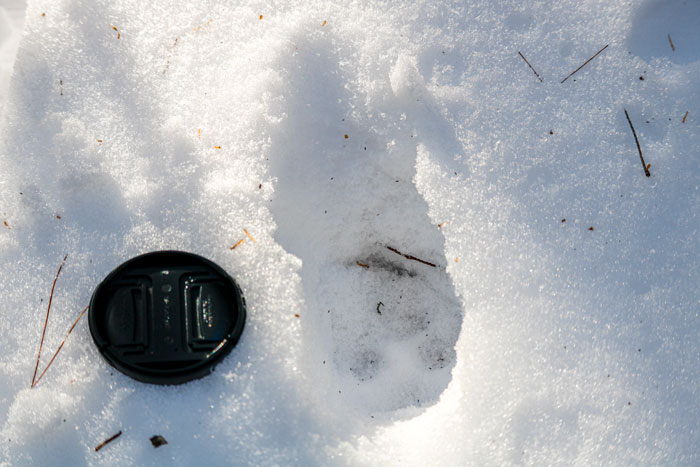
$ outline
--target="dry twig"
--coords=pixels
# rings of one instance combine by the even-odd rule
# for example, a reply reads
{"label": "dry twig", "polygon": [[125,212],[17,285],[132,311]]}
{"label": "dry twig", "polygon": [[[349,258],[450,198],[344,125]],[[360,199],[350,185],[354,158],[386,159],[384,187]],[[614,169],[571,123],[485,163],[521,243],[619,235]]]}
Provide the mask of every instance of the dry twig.
{"label": "dry twig", "polygon": [[82,317],[87,311],[90,308],[87,305],[81,312],[77,318],[74,322],[66,335],[53,355],[49,362],[34,383],[32,387],[36,387],[44,375],[52,364],[65,343],[66,340],[71,333]]}
{"label": "dry twig", "polygon": [[566,80],[572,76],[601,53],[610,45],[608,44],[601,49],[595,54],[587,60],[580,66],[570,74],[561,81],[562,85]]}
{"label": "dry twig", "polygon": [[520,56],[526,63],[536,76],[539,80],[541,82],[543,82],[543,80],[534,68],[530,63],[519,50],[518,53]]}
{"label": "dry twig", "polygon": [[671,49],[675,52],[675,47],[670,35],[669,33],[667,36]]}
{"label": "dry twig", "polygon": [[626,109],[623,109],[634,136],[641,162],[643,166],[646,177],[650,177],[649,166],[645,162],[643,156],[641,147],[634,127],[628,113]]}
{"label": "dry twig", "polygon": [[410,260],[414,260],[432,267],[437,267],[435,264],[425,261],[414,256],[405,254],[392,247],[388,246],[386,246],[386,248],[395,253],[405,257],[406,258]]}
{"label": "dry twig", "polygon": [[49,299],[45,321],[43,328],[35,367],[30,387],[31,388],[35,387],[36,376],[38,369],[41,354],[50,312],[55,287],[57,280],[66,261],[68,255],[65,255],[59,267],[54,279],[51,290]]}
{"label": "dry twig", "polygon": [[87,311],[89,306],[85,307],[78,316],[61,342],[44,369],[37,378],[37,373],[44,341],[54,292],[56,283],[62,269],[65,264],[68,255],[65,255],[61,264],[57,272],[52,285],[47,311],[38,353],[35,368],[30,387],[30,389],[36,387],[54,361],[64,345],[67,339],[80,320]]}
{"label": "dry twig", "polygon": [[249,232],[245,229],[243,229],[245,234],[255,243],[256,243],[256,241]]}
{"label": "dry twig", "polygon": [[122,435],[122,431],[120,430],[119,432],[104,441],[97,446],[95,448],[96,453],[98,451]]}
{"label": "dry twig", "polygon": [[214,18],[210,18],[207,22],[200,25],[192,29],[193,32],[195,32],[199,31],[203,29],[207,26],[212,23],[213,19]]}

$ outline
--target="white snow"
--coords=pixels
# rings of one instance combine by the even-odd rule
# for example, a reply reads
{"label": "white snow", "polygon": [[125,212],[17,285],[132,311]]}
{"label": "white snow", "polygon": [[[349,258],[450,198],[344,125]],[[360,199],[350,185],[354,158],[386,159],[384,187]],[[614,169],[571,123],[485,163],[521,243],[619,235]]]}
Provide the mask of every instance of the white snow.
{"label": "white snow", "polygon": [[[20,43],[22,1],[0,3],[0,99],[3,104],[0,146],[0,465],[700,465],[700,90],[700,4],[692,0],[615,2],[574,1],[368,2],[201,2],[101,0],[36,0],[28,4]],[[97,285],[116,266],[137,254],[160,249],[185,249],[212,259],[238,280],[248,303],[249,317],[240,343],[209,377],[173,388],[135,382],[107,365],[95,348],[85,319],[79,323],[38,387],[29,389],[53,277],[65,253],[69,256],[56,287],[40,369],[44,367]],[[652,177],[644,174],[624,108],[634,124]],[[564,83],[560,81],[607,44],[607,48]],[[120,430],[123,435],[96,453],[94,447]],[[158,433],[169,443],[155,450],[148,439]],[[544,80],[540,82],[517,52],[524,55]]]}
{"label": "white snow", "polygon": [[24,19],[24,13],[26,6],[26,0],[2,0],[0,3],[0,114],[5,102],[8,88],[15,57],[21,36],[22,27]]}

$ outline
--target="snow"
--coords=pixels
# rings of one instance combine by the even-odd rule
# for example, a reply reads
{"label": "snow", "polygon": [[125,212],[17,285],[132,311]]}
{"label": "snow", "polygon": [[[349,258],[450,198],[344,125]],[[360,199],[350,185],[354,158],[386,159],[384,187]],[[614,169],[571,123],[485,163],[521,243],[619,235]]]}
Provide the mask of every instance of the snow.
{"label": "snow", "polygon": [[[0,294],[0,465],[492,465],[535,464],[696,465],[700,463],[700,260],[700,111],[699,5],[694,1],[576,2],[355,2],[219,2],[29,1],[22,30],[22,1],[0,3],[0,100],[3,104],[0,143]],[[79,323],[38,387],[29,388],[53,277],[65,253],[69,256],[56,287],[40,370],[45,365],[97,285],[114,268],[136,254],[161,249],[181,249],[209,257],[238,280],[250,313],[240,343],[209,377],[173,388],[140,384],[112,369],[95,349],[85,319]],[[635,126],[652,177],[645,177],[624,109]],[[560,81],[607,44],[608,48],[565,82]],[[93,448],[120,430],[124,434],[97,452]],[[169,444],[155,449],[148,438],[161,434]],[[541,83],[517,52],[522,52],[542,78]]]}
{"label": "snow", "polygon": [[26,0],[3,0],[0,4],[0,109],[4,108],[10,78],[15,56],[20,39],[26,5]]}

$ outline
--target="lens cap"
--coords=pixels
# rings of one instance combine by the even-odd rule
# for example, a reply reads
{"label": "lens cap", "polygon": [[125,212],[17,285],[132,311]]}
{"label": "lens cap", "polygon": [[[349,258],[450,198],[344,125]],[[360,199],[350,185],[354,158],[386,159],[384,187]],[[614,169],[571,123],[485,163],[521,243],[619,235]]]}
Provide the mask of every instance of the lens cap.
{"label": "lens cap", "polygon": [[190,253],[175,251],[156,251],[132,258],[111,272],[95,290],[91,299],[89,313],[89,325],[93,339],[105,359],[118,370],[139,381],[155,384],[179,384],[208,375],[213,369],[235,346],[243,330],[246,314],[245,301],[237,284],[223,269],[207,259]]}

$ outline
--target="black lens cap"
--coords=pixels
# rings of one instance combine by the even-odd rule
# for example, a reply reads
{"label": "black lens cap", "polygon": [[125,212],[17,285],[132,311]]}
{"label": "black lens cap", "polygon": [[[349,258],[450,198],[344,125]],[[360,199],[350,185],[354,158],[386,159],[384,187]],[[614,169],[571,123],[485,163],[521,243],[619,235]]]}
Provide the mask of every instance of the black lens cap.
{"label": "black lens cap", "polygon": [[95,290],[91,299],[89,313],[89,324],[92,337],[105,359],[118,370],[139,381],[156,384],[179,384],[208,375],[213,369],[235,346],[243,330],[246,314],[245,301],[237,284],[223,269],[207,259],[190,253],[175,251],[156,251],[132,258],[111,272]]}

